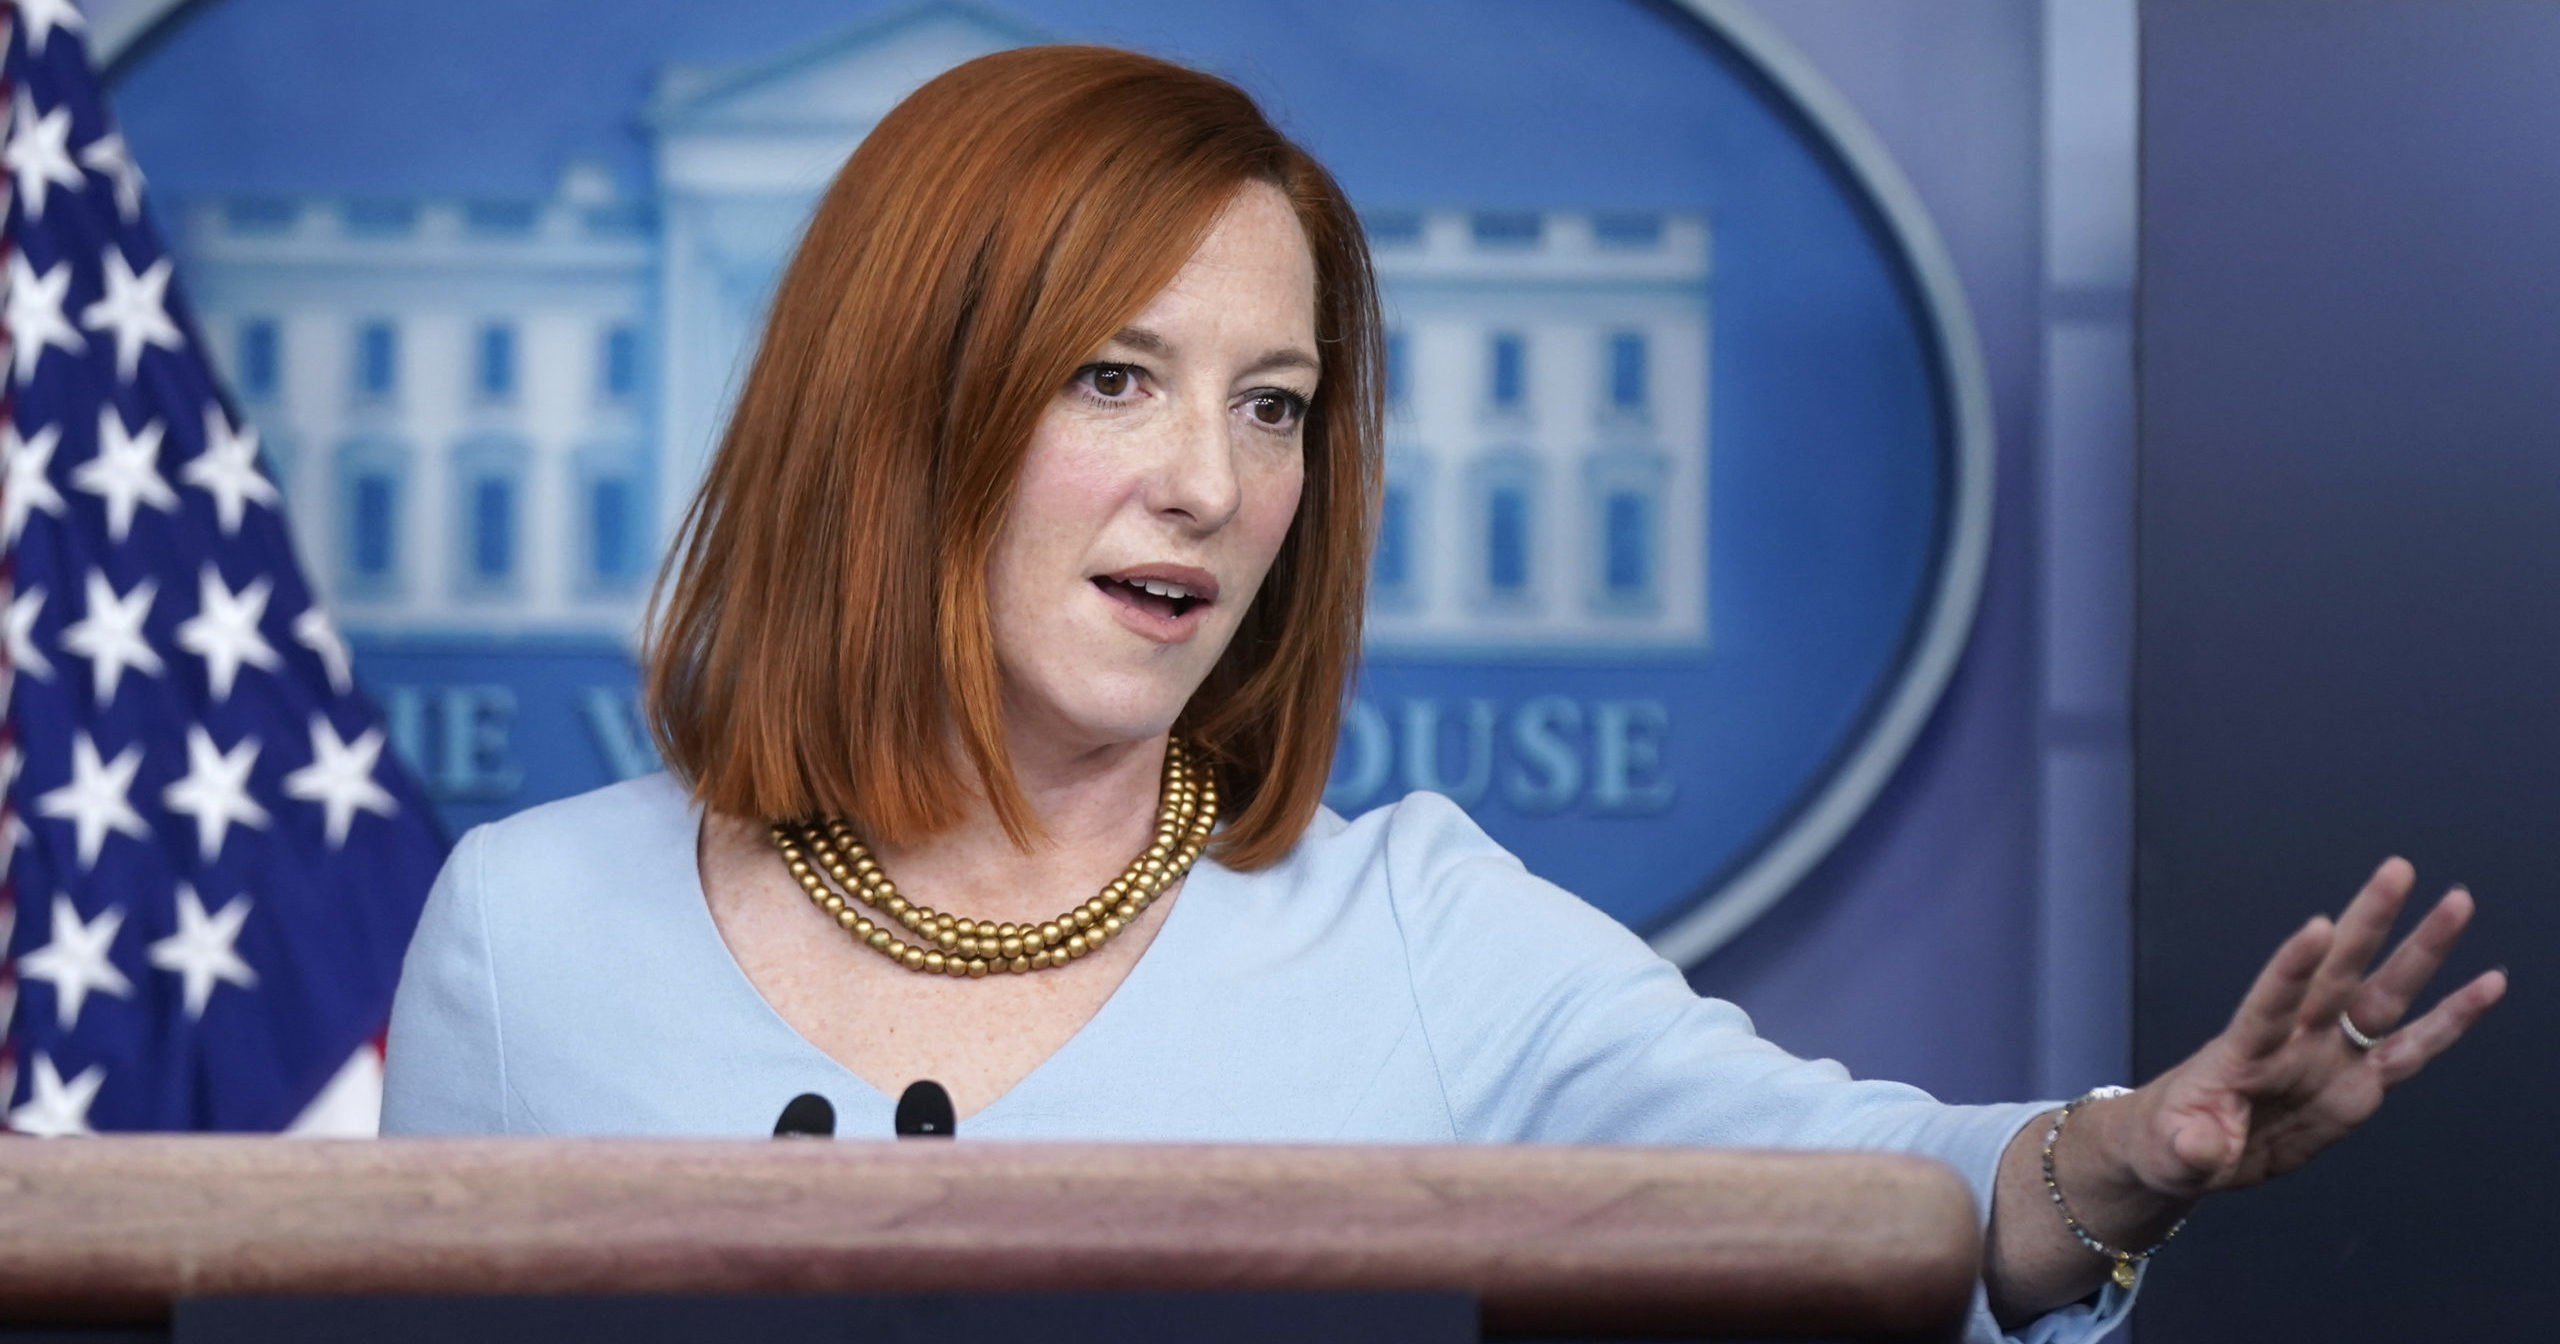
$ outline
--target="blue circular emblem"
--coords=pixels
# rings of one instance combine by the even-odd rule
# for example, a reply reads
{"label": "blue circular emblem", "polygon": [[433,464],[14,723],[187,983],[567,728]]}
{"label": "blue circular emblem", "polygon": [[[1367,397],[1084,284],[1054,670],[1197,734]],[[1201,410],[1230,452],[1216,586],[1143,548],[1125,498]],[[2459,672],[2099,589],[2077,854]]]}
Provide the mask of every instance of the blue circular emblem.
{"label": "blue circular emblem", "polygon": [[1980,358],[1951,267],[1909,188],[1841,100],[1749,12],[1720,0],[1575,6],[1492,0],[1461,7],[1266,0],[1203,6],[1164,0],[930,0],[926,3],[398,0],[133,1],[102,20],[97,47],[207,332],[283,486],[306,568],[336,608],[402,753],[456,827],[655,767],[632,705],[631,639],[657,556],[701,469],[774,278],[825,180],[878,117],[925,77],[984,52],[1037,41],[1098,41],[1150,50],[1236,78],[1343,180],[1367,220],[1390,316],[1391,434],[1366,657],[1327,799],[1348,813],[1424,788],[1450,794],[1527,863],[1694,963],[1782,895],[1853,822],[1900,760],[1951,673],[1970,625],[1987,546],[1993,452]]}

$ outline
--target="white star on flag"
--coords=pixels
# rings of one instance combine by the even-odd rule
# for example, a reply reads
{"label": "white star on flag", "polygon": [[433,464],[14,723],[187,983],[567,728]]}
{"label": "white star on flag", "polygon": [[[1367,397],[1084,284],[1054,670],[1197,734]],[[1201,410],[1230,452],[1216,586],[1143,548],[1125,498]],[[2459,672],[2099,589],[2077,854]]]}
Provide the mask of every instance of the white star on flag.
{"label": "white star on flag", "polygon": [[40,118],[32,101],[22,89],[15,100],[11,131],[1,155],[32,220],[42,218],[52,185],[60,185],[77,191],[86,184],[79,168],[72,162],[67,146],[72,114],[69,105],[59,105]]}
{"label": "white star on flag", "polygon": [[74,821],[79,863],[84,871],[94,866],[109,831],[120,832],[138,840],[149,840],[152,835],[140,815],[131,807],[127,796],[142,757],[140,745],[130,746],[111,763],[103,762],[89,733],[81,730],[74,735],[71,782],[38,797],[39,815]]}
{"label": "white star on flag", "polygon": [[175,634],[179,647],[205,660],[212,697],[217,703],[227,700],[243,663],[272,672],[281,666],[281,658],[259,629],[272,591],[272,581],[263,575],[235,594],[223,581],[216,566],[208,561],[200,570],[200,606],[198,614],[180,623]]}
{"label": "white star on flag", "polygon": [[[49,681],[53,674],[52,665],[34,636],[34,626],[40,615],[46,592],[40,585],[31,587],[11,600],[6,613],[7,648],[11,674],[22,671]],[[5,944],[0,944],[0,952],[5,952]]]}
{"label": "white star on flag", "polygon": [[284,793],[296,799],[325,806],[327,839],[333,849],[342,847],[358,809],[388,818],[396,814],[397,803],[372,777],[386,739],[380,728],[369,728],[352,743],[344,741],[324,715],[314,714],[311,720],[312,763],[284,777]]}
{"label": "white star on flag", "polygon": [[120,132],[111,131],[83,148],[79,156],[80,163],[108,180],[112,186],[120,216],[129,223],[138,220],[141,213],[144,178],[136,165]]}
{"label": "white star on flag", "polygon": [[180,470],[184,480],[211,495],[223,534],[227,537],[236,533],[248,502],[254,501],[273,509],[278,500],[277,491],[258,466],[259,439],[255,428],[245,426],[235,432],[218,404],[206,407],[206,448]]}
{"label": "white star on flag", "polygon": [[14,375],[18,383],[25,384],[33,377],[44,350],[53,346],[75,354],[87,350],[85,337],[67,320],[63,306],[73,276],[70,264],[63,261],[39,276],[25,260],[23,252],[13,248],[9,251],[6,326],[11,337]]}
{"label": "white star on flag", "polygon": [[85,577],[87,610],[82,619],[64,628],[61,642],[64,649],[92,660],[94,694],[101,709],[112,703],[125,669],[131,667],[156,676],[165,671],[162,661],[147,639],[143,629],[156,596],[157,580],[144,578],[129,593],[119,596],[101,569],[91,569]]}
{"label": "white star on flag", "polygon": [[[14,546],[32,512],[40,509],[59,518],[64,514],[65,502],[49,478],[50,460],[59,443],[59,426],[47,425],[30,438],[22,438],[13,422],[0,429],[0,448],[6,448],[6,484],[0,487],[0,545]],[[18,260],[13,253],[11,263],[14,267]]]}
{"label": "white star on flag", "polygon": [[168,810],[193,816],[197,828],[201,859],[209,865],[220,855],[229,827],[235,823],[265,829],[272,818],[249,790],[249,779],[260,748],[255,736],[242,738],[229,752],[218,750],[210,733],[200,725],[190,725],[188,739],[189,773],[164,789],[163,800]]}
{"label": "white star on flag", "polygon": [[347,643],[323,608],[315,604],[304,611],[294,622],[293,633],[296,640],[315,653],[321,659],[334,692],[345,694],[352,686],[351,653]]}
{"label": "white star on flag", "polygon": [[109,951],[125,917],[121,907],[108,907],[95,920],[83,922],[69,896],[57,894],[52,907],[51,942],[19,959],[20,978],[45,980],[54,986],[58,1019],[66,1031],[75,1029],[89,993],[97,992],[120,998],[132,997],[133,985],[113,962]]}
{"label": "white star on flag", "polygon": [[[0,545],[14,546],[32,512],[39,509],[60,518],[66,504],[49,477],[50,461],[59,443],[59,426],[47,425],[30,438],[22,438],[13,422],[0,429],[0,448],[6,448],[6,483],[0,487]],[[13,253],[10,264],[18,262]]]}
{"label": "white star on flag", "polygon": [[105,1076],[103,1065],[93,1065],[66,1085],[49,1056],[39,1051],[31,1060],[29,1101],[10,1112],[10,1126],[21,1134],[50,1138],[93,1135],[87,1116]]}
{"label": "white star on flag", "polygon": [[171,259],[164,256],[139,275],[134,274],[120,248],[110,245],[101,256],[105,295],[82,310],[81,324],[92,332],[112,331],[116,342],[119,378],[128,383],[134,379],[143,349],[151,345],[175,352],[183,348],[183,338],[165,310],[165,292],[173,271]]}
{"label": "white star on flag", "polygon": [[85,22],[73,0],[17,0],[18,19],[27,29],[27,45],[29,53],[40,56],[44,53],[50,33],[55,29],[85,30]]}
{"label": "white star on flag", "polygon": [[185,1002],[190,1019],[200,1019],[218,981],[251,990],[259,983],[253,969],[237,954],[234,945],[252,903],[246,894],[234,897],[217,915],[207,916],[193,887],[182,882],[175,885],[179,931],[148,946],[147,953],[152,966],[181,975]]}
{"label": "white star on flag", "polygon": [[120,413],[111,404],[102,407],[99,419],[99,447],[95,456],[72,469],[72,485],[101,499],[106,507],[108,538],[119,545],[127,538],[138,506],[145,504],[163,512],[175,513],[178,498],[158,469],[157,460],[164,433],[163,422],[151,419],[138,433],[126,430]]}

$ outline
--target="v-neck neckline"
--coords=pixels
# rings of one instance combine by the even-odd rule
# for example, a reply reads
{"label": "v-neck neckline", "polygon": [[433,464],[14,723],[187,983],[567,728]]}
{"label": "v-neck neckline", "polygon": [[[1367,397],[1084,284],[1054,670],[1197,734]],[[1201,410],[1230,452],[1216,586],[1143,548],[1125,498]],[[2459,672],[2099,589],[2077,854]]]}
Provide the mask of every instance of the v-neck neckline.
{"label": "v-neck neckline", "polygon": [[[783,1034],[814,1066],[831,1072],[843,1088],[887,1116],[893,1113],[898,1100],[809,1040],[772,1005],[742,967],[711,914],[700,865],[704,811],[698,799],[686,798],[686,815],[690,824],[680,830],[686,847],[682,864],[688,917],[696,922],[693,938],[716,950],[716,962],[725,970],[731,990],[748,1001],[773,1031]],[[1224,870],[1205,854],[1196,861],[1177,890],[1159,928],[1136,962],[1095,1012],[1063,1042],[987,1104],[964,1119],[973,1125],[996,1121],[1020,1097],[1056,1071],[1070,1053],[1090,1053],[1090,1040],[1113,1030],[1118,1018],[1138,1010],[1122,1006],[1149,986],[1160,953],[1193,923],[1185,915],[1201,892],[1203,879],[1222,875]],[[885,1124],[880,1127],[880,1137],[891,1137]]]}

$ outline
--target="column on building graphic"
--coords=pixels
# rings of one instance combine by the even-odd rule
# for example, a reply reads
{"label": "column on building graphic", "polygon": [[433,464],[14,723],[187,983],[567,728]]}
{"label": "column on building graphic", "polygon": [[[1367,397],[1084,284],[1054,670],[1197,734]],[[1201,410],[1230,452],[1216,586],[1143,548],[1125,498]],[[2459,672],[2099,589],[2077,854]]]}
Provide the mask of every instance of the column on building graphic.
{"label": "column on building graphic", "polygon": [[372,633],[552,632],[624,636],[643,596],[657,548],[650,326],[655,248],[647,210],[617,198],[601,170],[573,166],[554,195],[541,201],[239,198],[196,202],[184,211],[180,245],[195,290],[200,323],[279,479],[307,569],[350,629]]}
{"label": "column on building graphic", "polygon": [[1389,451],[1369,627],[1373,645],[1485,653],[1699,646],[1708,638],[1706,573],[1709,232],[1703,216],[1654,212],[1365,209],[1389,316]]}

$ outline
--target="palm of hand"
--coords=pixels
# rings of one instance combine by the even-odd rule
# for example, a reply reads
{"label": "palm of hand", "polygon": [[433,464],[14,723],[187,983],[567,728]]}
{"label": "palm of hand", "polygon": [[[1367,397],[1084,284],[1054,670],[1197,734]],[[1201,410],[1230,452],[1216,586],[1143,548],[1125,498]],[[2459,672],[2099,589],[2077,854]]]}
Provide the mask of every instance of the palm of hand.
{"label": "palm of hand", "polygon": [[[2426,1014],[2403,1024],[2411,1003],[2451,950],[2474,911],[2470,896],[2459,888],[2447,894],[2377,970],[2366,973],[2408,896],[2415,874],[2402,859],[2386,860],[2336,923],[2317,917],[2282,944],[2258,976],[2228,1027],[2197,1053],[2144,1088],[2132,1166],[2145,1187],[2183,1199],[2255,1184],[2296,1169],[2374,1114],[2387,1090],[2412,1076],[2474,1024],[2505,993],[2505,973],[2489,970],[2448,995]],[[2352,1044],[2338,1023],[2342,1012],[2378,1044],[2368,1051]]]}

